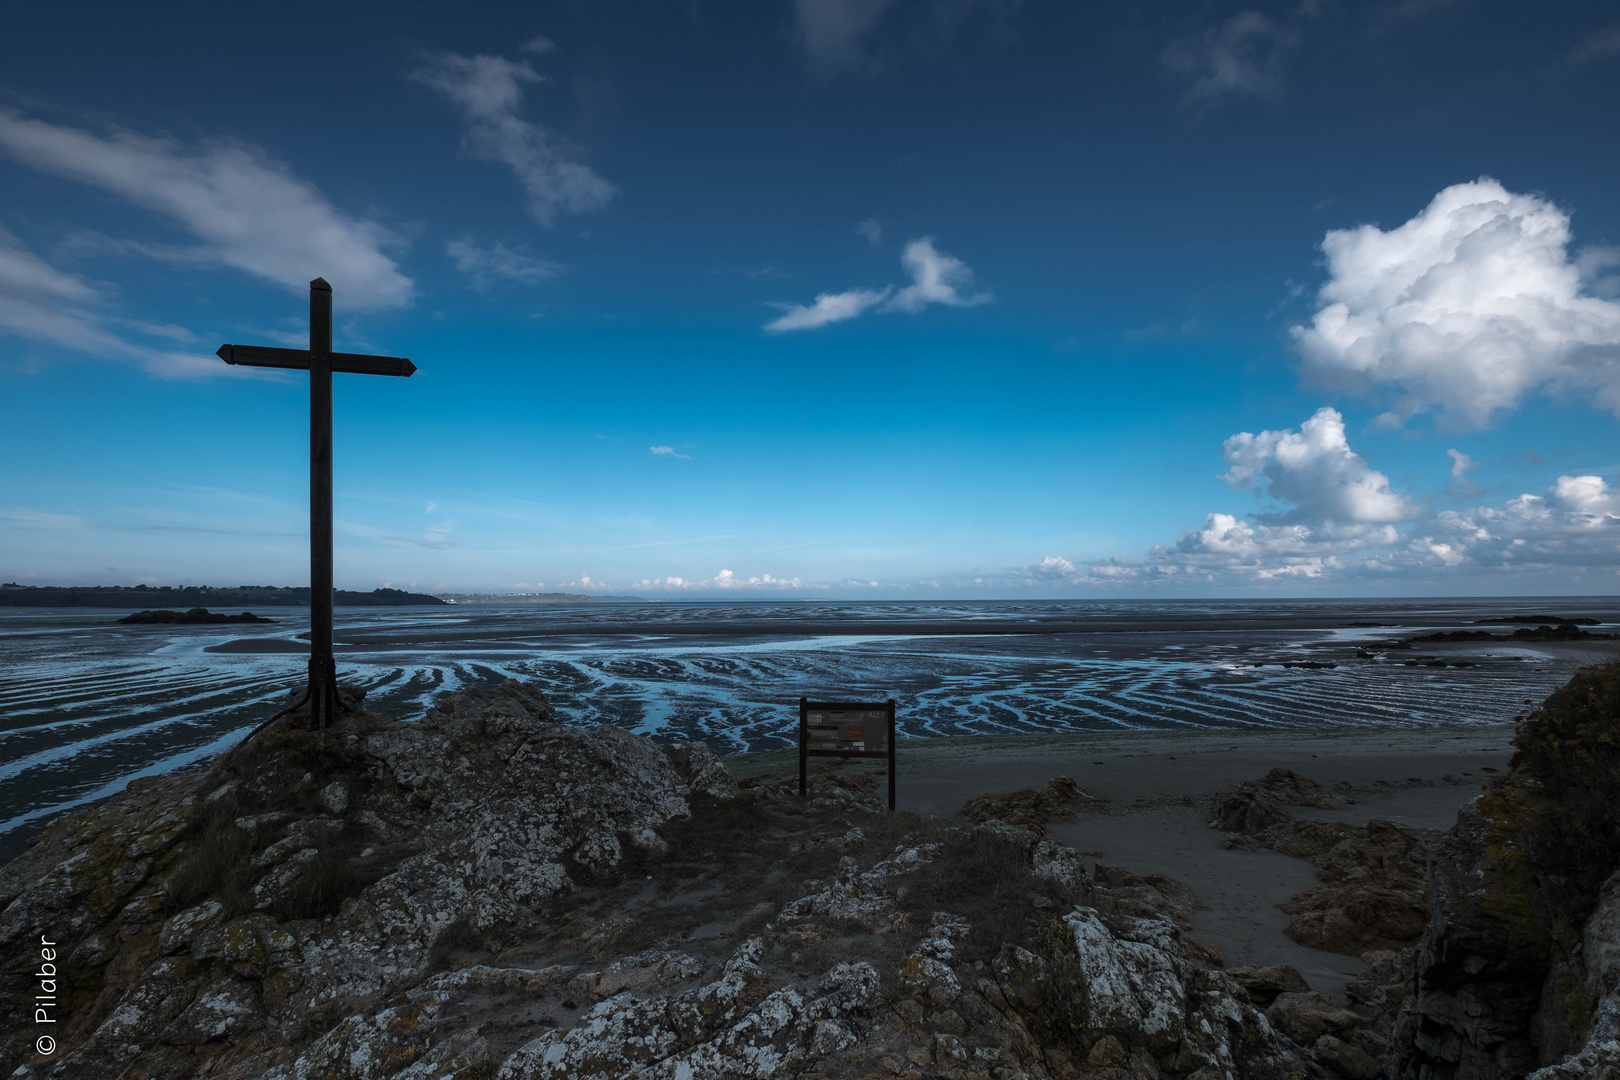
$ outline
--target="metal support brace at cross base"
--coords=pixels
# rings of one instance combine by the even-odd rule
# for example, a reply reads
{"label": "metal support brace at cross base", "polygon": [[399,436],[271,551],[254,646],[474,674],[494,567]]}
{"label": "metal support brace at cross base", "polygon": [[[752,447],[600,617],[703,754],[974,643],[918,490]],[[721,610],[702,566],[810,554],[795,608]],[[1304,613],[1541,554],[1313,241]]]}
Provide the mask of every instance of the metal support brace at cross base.
{"label": "metal support brace at cross base", "polygon": [[807,796],[807,758],[813,757],[856,758],[881,758],[887,761],[888,809],[894,811],[896,803],[895,724],[895,699],[873,703],[845,702],[813,702],[801,697],[799,703],[799,796]]}
{"label": "metal support brace at cross base", "polygon": [[406,358],[332,352],[332,287],[322,278],[310,281],[310,346],[308,350],[224,344],[215,353],[230,365],[306,370],[310,373],[310,494],[311,646],[308,692],[312,725],[324,729],[336,716],[338,701],[333,643],[332,372],[409,377],[418,369]]}

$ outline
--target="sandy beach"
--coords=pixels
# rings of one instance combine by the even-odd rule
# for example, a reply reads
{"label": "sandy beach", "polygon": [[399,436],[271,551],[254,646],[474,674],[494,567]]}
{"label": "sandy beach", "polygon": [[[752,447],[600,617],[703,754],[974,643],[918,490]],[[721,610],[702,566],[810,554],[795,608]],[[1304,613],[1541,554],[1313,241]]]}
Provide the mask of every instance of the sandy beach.
{"label": "sandy beach", "polygon": [[[1224,834],[1207,827],[1209,799],[1218,791],[1282,766],[1327,785],[1347,800],[1342,810],[1295,809],[1296,814],[1360,823],[1379,818],[1419,828],[1446,829],[1491,776],[1508,769],[1513,725],[1395,731],[1362,729],[1318,734],[1291,732],[1078,733],[1040,737],[972,737],[901,742],[897,754],[897,808],[950,818],[972,796],[1040,786],[1056,775],[1072,776],[1100,805],[1074,804],[1081,821],[1050,826],[1053,836],[1096,860],[1142,873],[1164,873],[1190,882],[1204,906],[1193,918],[1197,936],[1223,950],[1229,966],[1289,963],[1299,969],[1314,989],[1334,995],[1364,967],[1358,959],[1301,946],[1283,934],[1289,919],[1275,906],[1318,881],[1308,862],[1266,850],[1250,852],[1223,849]],[[727,758],[732,773],[742,776],[797,767],[794,751],[775,751]],[[817,758],[815,768],[841,767]],[[860,762],[844,768],[877,768]]]}

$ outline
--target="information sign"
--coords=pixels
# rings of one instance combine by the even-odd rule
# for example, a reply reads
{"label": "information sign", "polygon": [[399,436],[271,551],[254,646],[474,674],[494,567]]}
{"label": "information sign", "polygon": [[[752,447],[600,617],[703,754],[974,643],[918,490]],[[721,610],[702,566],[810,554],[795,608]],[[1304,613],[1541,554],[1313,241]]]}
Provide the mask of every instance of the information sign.
{"label": "information sign", "polygon": [[802,798],[807,794],[807,762],[809,757],[864,758],[886,758],[888,769],[888,805],[891,812],[895,807],[895,702],[813,702],[801,697],[799,731],[799,791]]}

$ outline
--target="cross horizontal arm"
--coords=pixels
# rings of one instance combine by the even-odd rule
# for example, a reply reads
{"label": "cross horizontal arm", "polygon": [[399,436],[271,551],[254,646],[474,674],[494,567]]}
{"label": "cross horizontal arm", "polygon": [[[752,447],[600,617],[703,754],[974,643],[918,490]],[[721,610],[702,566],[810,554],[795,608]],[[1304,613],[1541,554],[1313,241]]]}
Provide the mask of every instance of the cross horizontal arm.
{"label": "cross horizontal arm", "polygon": [[[216,355],[228,364],[240,366],[251,366],[301,370],[309,370],[311,363],[310,350],[225,344],[218,349]],[[332,372],[409,377],[418,369],[408,358],[334,352],[330,354]]]}

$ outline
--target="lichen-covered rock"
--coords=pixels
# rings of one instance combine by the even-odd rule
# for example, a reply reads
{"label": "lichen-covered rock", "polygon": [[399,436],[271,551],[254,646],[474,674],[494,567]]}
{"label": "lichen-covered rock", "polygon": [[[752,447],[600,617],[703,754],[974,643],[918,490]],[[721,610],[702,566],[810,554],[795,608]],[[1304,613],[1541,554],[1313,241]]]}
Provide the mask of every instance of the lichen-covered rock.
{"label": "lichen-covered rock", "polygon": [[[693,789],[718,800],[735,796],[735,785],[708,749],[689,743],[668,751],[608,724],[585,730],[562,726],[536,689],[510,681],[445,697],[415,724],[355,713],[324,734],[272,729],[242,750],[264,762],[223,783],[219,766],[133,783],[124,795],[54,823],[30,851],[0,871],[0,938],[15,955],[29,939],[60,939],[82,982],[86,969],[120,964],[115,981],[129,989],[116,1001],[77,995],[56,1067],[62,1076],[80,1075],[91,1061],[119,1062],[259,1031],[297,1040],[356,1006],[421,984],[451,937],[519,931],[540,917],[541,908],[595,875],[615,872],[630,851],[661,846],[656,828],[686,814]],[[15,1035],[6,1042],[0,1066],[16,1067],[28,1051]],[[336,1040],[346,1046],[376,1026],[370,1019]],[[199,887],[225,890],[187,904]],[[74,1029],[97,1011],[104,1017],[92,1028]]]}

